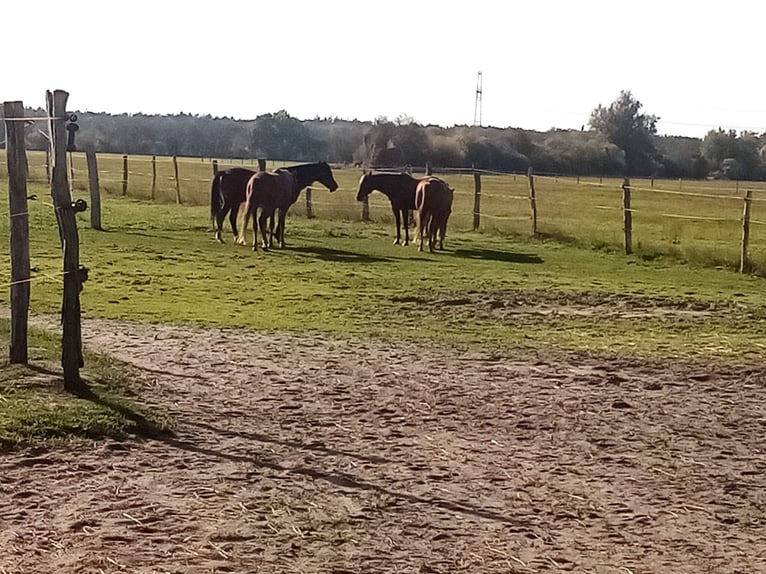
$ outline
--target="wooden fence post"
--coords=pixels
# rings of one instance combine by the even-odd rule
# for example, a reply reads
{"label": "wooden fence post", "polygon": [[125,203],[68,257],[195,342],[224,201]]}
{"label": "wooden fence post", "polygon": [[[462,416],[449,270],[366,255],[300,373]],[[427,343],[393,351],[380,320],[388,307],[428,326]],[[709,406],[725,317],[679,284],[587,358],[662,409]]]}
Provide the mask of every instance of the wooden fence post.
{"label": "wooden fence post", "polygon": [[152,168],[152,177],[151,194],[151,198],[154,202],[156,195],[157,171],[156,166],[156,155],[153,155],[151,160]]}
{"label": "wooden fence post", "polygon": [[259,172],[263,172],[266,171],[266,160],[264,159],[259,159],[261,158],[257,159],[258,169]]}
{"label": "wooden fence post", "polygon": [[622,186],[623,192],[624,233],[625,249],[626,256],[632,254],[632,222],[631,199],[631,195],[630,182],[629,178],[625,178]]}
{"label": "wooden fence post", "polygon": [[480,223],[480,210],[481,188],[481,178],[478,172],[474,171],[473,175],[474,179],[475,189],[474,201],[473,214],[473,231],[478,230]]}
{"label": "wooden fence post", "polygon": [[180,184],[177,157],[173,155],[172,162],[173,160],[174,175],[176,191],[176,201],[179,205],[183,202],[181,201]]}
{"label": "wooden fence post", "polygon": [[217,175],[218,171],[218,161],[214,159],[212,162],[213,176]]}
{"label": "wooden fence post", "polygon": [[89,189],[91,202],[90,219],[92,229],[102,230],[101,219],[100,190],[96,153],[91,149],[86,152],[86,158],[88,173]]}
{"label": "wooden fence post", "polygon": [[314,217],[313,213],[312,196],[312,188],[307,186],[306,191],[306,216],[310,219]]}
{"label": "wooden fence post", "polygon": [[122,191],[122,195],[125,196],[127,195],[128,185],[128,156],[123,154],[123,168]]}
{"label": "wooden fence post", "polygon": [[537,236],[538,233],[537,222],[536,192],[532,165],[528,169],[527,175],[529,188],[529,195],[531,215],[531,230],[533,236]]}
{"label": "wooden fence post", "polygon": [[[27,343],[30,294],[30,264],[27,189],[27,170],[24,134],[24,121],[5,121],[7,166],[9,186],[10,238],[11,262],[11,325],[10,362],[24,364],[28,363],[28,348]],[[24,118],[24,109],[22,101],[4,102],[4,118],[9,119]]]}
{"label": "wooden fence post", "polygon": [[70,176],[69,181],[70,193],[74,193],[74,182],[75,176],[73,158],[73,152],[69,151],[68,154],[69,168],[69,172]]}
{"label": "wooden fence post", "polygon": [[746,192],[744,199],[743,218],[743,224],[741,250],[740,261],[740,273],[744,273],[749,268],[748,255],[748,250],[750,230],[750,219],[752,196],[752,192],[749,188]]}
{"label": "wooden fence post", "polygon": [[78,371],[83,365],[80,306],[79,294],[82,287],[82,278],[79,263],[79,243],[75,212],[76,204],[72,202],[67,180],[66,161],[66,105],[69,93],[57,89],[54,93],[47,91],[47,103],[52,153],[51,157],[52,173],[51,192],[58,222],[63,253],[64,281],[62,312],[63,335],[62,342],[62,364],[64,376],[64,389],[76,392],[85,388]]}
{"label": "wooden fence post", "polygon": [[425,169],[425,175],[427,176],[431,176],[432,174],[432,168],[430,162],[426,162]]}

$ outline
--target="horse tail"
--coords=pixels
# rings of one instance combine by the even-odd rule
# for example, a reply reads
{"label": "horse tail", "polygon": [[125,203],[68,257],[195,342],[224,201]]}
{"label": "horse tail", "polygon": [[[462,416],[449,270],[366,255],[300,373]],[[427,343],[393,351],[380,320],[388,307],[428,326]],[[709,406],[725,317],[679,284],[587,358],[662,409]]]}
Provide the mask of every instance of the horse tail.
{"label": "horse tail", "polygon": [[220,181],[223,173],[219,172],[214,175],[211,186],[210,211],[211,219],[216,220],[220,213],[223,205],[223,200],[220,188]]}

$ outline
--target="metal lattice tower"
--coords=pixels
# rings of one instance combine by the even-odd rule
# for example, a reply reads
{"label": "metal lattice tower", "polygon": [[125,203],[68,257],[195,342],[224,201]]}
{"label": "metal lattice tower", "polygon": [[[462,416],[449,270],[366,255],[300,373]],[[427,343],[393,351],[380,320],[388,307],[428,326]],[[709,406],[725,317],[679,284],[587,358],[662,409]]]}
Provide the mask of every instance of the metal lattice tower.
{"label": "metal lattice tower", "polygon": [[478,73],[475,103],[474,120],[473,125],[481,127],[482,123],[482,71],[479,71]]}

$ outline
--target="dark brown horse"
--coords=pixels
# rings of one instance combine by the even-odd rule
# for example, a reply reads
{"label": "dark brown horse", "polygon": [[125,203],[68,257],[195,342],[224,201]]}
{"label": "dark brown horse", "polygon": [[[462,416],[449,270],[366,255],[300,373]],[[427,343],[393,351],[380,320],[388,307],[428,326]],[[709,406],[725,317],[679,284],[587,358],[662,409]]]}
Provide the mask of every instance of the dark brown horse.
{"label": "dark brown horse", "polygon": [[424,241],[427,237],[429,251],[434,252],[438,231],[439,237],[439,249],[444,250],[444,238],[446,231],[447,221],[451,212],[453,197],[453,190],[443,180],[433,177],[427,177],[420,180],[416,188],[415,203],[417,214],[417,232],[415,236],[419,236],[419,245],[418,250],[422,252]]}
{"label": "dark brown horse", "polygon": [[237,219],[240,207],[246,198],[246,187],[249,180],[256,172],[243,168],[233,168],[217,172],[214,176],[211,187],[211,218],[215,223],[216,229],[215,238],[223,244],[222,234],[223,222],[228,212],[230,216],[230,221],[235,240],[238,236]]}
{"label": "dark brown horse", "polygon": [[396,224],[396,237],[394,244],[401,244],[401,225],[404,224],[404,245],[409,245],[408,218],[408,210],[415,210],[415,191],[419,180],[405,173],[379,173],[375,174],[366,174],[361,177],[356,198],[360,202],[373,191],[378,191],[387,196],[390,201]]}
{"label": "dark brown horse", "polygon": [[242,244],[246,244],[247,225],[251,216],[253,220],[253,250],[257,251],[257,232],[260,225],[263,246],[264,251],[273,245],[273,231],[267,240],[266,231],[266,220],[272,218],[270,229],[273,230],[274,216],[278,213],[278,221],[276,233],[280,246],[284,247],[285,218],[290,206],[296,202],[302,190],[317,181],[333,192],[338,187],[328,163],[321,163],[303,164],[279,169],[274,172],[258,172],[251,176],[246,186],[245,211],[243,227],[237,241]]}

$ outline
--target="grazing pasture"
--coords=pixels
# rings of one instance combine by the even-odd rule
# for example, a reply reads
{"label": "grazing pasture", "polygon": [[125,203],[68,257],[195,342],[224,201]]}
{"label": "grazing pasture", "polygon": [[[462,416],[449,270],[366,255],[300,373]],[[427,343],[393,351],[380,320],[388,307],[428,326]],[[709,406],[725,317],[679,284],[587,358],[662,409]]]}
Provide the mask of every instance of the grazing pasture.
{"label": "grazing pasture", "polygon": [[[91,269],[81,296],[85,345],[124,363],[122,372],[132,378],[131,399],[172,418],[173,434],[126,428],[138,441],[95,441],[72,424],[75,445],[5,451],[0,457],[1,568],[9,572],[230,571],[287,572],[579,572],[606,573],[759,571],[765,569],[766,490],[763,437],[766,420],[766,292],[762,278],[648,252],[622,256],[614,241],[583,250],[588,234],[612,229],[602,220],[584,225],[577,242],[561,229],[541,239],[528,239],[528,220],[507,220],[508,228],[490,229],[492,218],[484,218],[480,232],[470,231],[472,176],[446,176],[456,190],[446,252],[431,254],[391,244],[390,208],[385,197],[371,204],[372,222],[360,223],[353,195],[359,171],[334,169],[339,191],[314,193],[316,218],[292,217],[289,246],[263,253],[214,239],[206,194],[182,204],[151,202],[110,189],[103,202],[103,231],[89,230],[87,214],[79,214],[82,263]],[[30,207],[35,325],[55,331],[61,299],[61,257],[55,220],[44,186],[32,186]],[[508,201],[495,201],[493,180],[486,178],[482,206],[499,217],[521,217]],[[45,401],[39,389],[57,390],[56,367],[47,359],[36,371],[35,401]],[[8,380],[0,379],[0,404],[29,401],[31,396],[9,393]],[[48,423],[31,418],[25,439],[33,442]],[[134,421],[137,408],[120,400],[114,412]],[[590,196],[591,214],[613,196],[598,187],[603,196]],[[0,212],[7,212],[7,188],[0,178]],[[0,267],[8,269],[8,242],[0,248]],[[0,217],[0,234],[8,234],[8,217]],[[0,304],[8,305],[8,290],[0,291]]]}
{"label": "grazing pasture", "polygon": [[[766,182],[695,181],[634,179],[632,184],[633,234],[634,252],[645,259],[667,255],[682,261],[738,269],[742,231],[743,196],[746,189],[753,190],[750,256],[752,271],[766,277]],[[588,248],[620,252],[623,245],[622,180],[592,177],[568,178],[537,175],[535,179],[538,211],[538,230],[542,238]],[[525,238],[531,234],[527,175],[482,174],[480,233]],[[312,216],[329,221],[360,221],[363,207],[354,199],[361,172],[358,168],[335,168],[334,173],[339,185],[338,193],[330,194],[320,186],[312,195]],[[178,158],[181,195],[185,205],[208,205],[212,167],[210,159]],[[456,190],[449,230],[471,230],[474,218],[474,179],[471,173],[436,173]],[[147,156],[130,156],[128,197],[147,200],[151,197],[152,161]],[[102,187],[107,194],[120,195],[122,191],[123,160],[121,155],[98,154]],[[156,160],[156,202],[175,203],[176,191],[173,168],[170,158],[159,156]],[[393,217],[388,199],[378,192],[369,196],[371,222],[393,224]],[[74,187],[84,192],[88,188],[85,154],[73,153]],[[37,152],[30,152],[31,176],[41,181],[45,176],[43,155]],[[236,167],[255,169],[255,160],[220,160],[219,168]],[[305,193],[291,209],[291,217],[302,217],[306,215]],[[267,169],[272,170],[287,164],[269,161]],[[0,178],[4,167],[0,159]]]}

